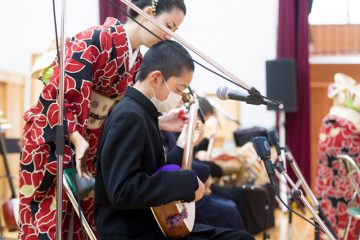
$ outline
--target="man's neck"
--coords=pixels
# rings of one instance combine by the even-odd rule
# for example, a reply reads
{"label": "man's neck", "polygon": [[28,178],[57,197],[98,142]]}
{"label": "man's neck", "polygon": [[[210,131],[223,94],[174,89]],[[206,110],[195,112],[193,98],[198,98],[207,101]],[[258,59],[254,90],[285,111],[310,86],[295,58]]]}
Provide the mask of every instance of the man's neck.
{"label": "man's neck", "polygon": [[145,80],[141,82],[139,81],[137,81],[134,86],[134,88],[141,92],[142,93],[148,98],[150,99],[152,95],[152,93],[151,89],[147,83],[145,81],[147,80]]}

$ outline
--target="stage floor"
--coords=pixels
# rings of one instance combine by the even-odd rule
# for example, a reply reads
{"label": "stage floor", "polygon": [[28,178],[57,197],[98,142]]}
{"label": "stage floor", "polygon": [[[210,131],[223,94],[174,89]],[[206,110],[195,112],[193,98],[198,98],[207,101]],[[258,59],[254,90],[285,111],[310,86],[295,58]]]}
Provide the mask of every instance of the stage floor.
{"label": "stage floor", "polygon": [[[306,240],[310,240],[314,239],[314,227],[297,216],[293,213],[293,221],[292,226],[289,225],[288,220],[288,213],[284,213],[279,209],[275,209],[275,227],[269,228],[267,232],[270,236],[269,240],[297,240],[301,239]],[[256,240],[263,240],[263,233],[255,235]],[[307,220],[310,218],[310,214],[306,213]],[[300,213],[302,212],[297,211]]]}

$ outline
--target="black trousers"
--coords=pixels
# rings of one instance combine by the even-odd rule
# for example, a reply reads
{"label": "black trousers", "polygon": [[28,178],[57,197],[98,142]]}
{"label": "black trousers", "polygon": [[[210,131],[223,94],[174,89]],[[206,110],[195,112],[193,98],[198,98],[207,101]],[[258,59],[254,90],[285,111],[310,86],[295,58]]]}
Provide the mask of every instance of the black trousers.
{"label": "black trousers", "polygon": [[265,230],[266,228],[274,226],[274,214],[275,196],[274,191],[271,185],[268,184],[264,186],[251,186],[253,185],[246,186],[222,187],[216,186],[212,186],[212,195],[219,196],[233,200],[237,205],[240,214],[246,226],[245,230],[252,234],[256,234],[260,232]]}
{"label": "black trousers", "polygon": [[242,230],[229,229],[225,228],[213,227],[208,225],[200,224],[195,224],[193,230],[187,238],[184,239],[189,240],[200,240],[204,239],[215,240],[252,240],[255,238],[247,232]]}
{"label": "black trousers", "polygon": [[[180,239],[175,240],[206,240],[204,239],[211,240],[254,240],[254,238],[247,232],[240,230],[229,229],[225,228],[213,227],[208,225],[202,224],[195,224],[193,230],[188,237]],[[103,240],[162,240],[172,240],[172,238],[166,238],[161,234],[157,231],[155,232],[144,235],[137,236],[131,235],[133,236],[118,234],[108,234],[100,233],[100,239]]]}

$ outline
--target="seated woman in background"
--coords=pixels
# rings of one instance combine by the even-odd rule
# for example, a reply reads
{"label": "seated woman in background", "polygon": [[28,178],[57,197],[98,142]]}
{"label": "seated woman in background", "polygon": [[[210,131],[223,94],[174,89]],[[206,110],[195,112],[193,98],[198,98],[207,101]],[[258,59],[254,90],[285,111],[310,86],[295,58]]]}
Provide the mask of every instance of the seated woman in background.
{"label": "seated woman in background", "polygon": [[[214,195],[216,194],[211,194],[212,184],[214,178],[221,178],[223,173],[221,167],[212,161],[201,161],[194,158],[192,162],[192,167],[200,179],[205,184],[206,190],[206,194],[202,199],[196,202],[196,217],[195,222],[199,223],[208,224],[213,226],[237,229],[245,229],[244,222],[235,202],[230,198]],[[179,133],[171,132],[161,131],[162,142],[163,142],[166,153],[176,146],[176,144]],[[198,97],[199,103],[199,107],[202,111],[204,115],[204,119],[207,120],[210,116],[214,114],[214,109],[205,97]],[[194,153],[201,149],[206,149],[209,141],[206,137],[201,142],[194,147]]]}

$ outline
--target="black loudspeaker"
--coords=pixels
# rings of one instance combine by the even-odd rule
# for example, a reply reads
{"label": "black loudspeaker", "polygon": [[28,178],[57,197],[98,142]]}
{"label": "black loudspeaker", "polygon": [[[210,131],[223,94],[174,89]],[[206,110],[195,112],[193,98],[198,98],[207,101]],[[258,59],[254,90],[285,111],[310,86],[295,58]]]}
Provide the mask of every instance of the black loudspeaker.
{"label": "black loudspeaker", "polygon": [[[284,104],[284,111],[289,112],[297,112],[296,75],[296,64],[294,59],[278,59],[266,61],[266,70],[267,92],[267,96]],[[267,110],[279,110],[274,107],[268,105]]]}

